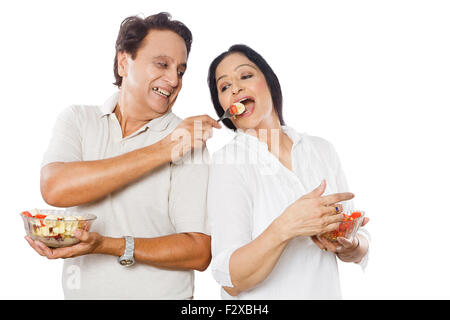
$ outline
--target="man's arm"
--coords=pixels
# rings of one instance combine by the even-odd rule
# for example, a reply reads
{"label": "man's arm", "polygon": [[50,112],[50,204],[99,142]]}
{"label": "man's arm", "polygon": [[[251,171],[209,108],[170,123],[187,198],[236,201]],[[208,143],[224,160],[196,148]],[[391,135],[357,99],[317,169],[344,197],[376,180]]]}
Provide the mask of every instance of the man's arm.
{"label": "man's arm", "polygon": [[[110,193],[130,183],[162,165],[171,161],[175,151],[175,156],[182,156],[194,148],[204,147],[207,139],[212,136],[212,127],[218,128],[222,127],[208,115],[186,118],[175,130],[174,140],[171,135],[154,144],[113,158],[91,161],[57,162],[49,163],[41,169],[41,192],[44,200],[49,204],[56,207],[67,207],[85,204],[100,199]],[[184,135],[175,134],[179,131]]]}
{"label": "man's arm", "polygon": [[50,205],[57,207],[69,207],[88,203],[97,200],[118,189],[128,184],[154,169],[162,165],[171,161],[171,151],[175,143],[164,139],[154,144],[116,157],[100,160],[91,161],[63,162],[56,162],[48,164],[41,169],[41,178],[40,183],[43,199]]}
{"label": "man's arm", "polygon": [[[200,271],[206,270],[211,260],[210,240],[210,236],[200,233],[180,233],[154,238],[135,238],[135,248],[134,257],[137,262],[143,263],[160,268],[184,270],[194,269]],[[124,238],[112,238],[104,237],[97,248],[93,253],[107,254],[119,257],[124,254],[125,242]]]}
{"label": "man's arm", "polygon": [[[155,238],[135,238],[135,248],[134,257],[137,262],[144,263],[155,267],[176,270],[195,270],[202,271],[206,270],[211,260],[210,240],[210,236],[200,233],[189,232],[169,235]],[[95,232],[87,232],[79,229],[74,235],[82,241],[79,244],[69,247],[53,249],[49,248],[42,242],[32,240],[29,236],[25,237],[31,247],[41,255],[49,259],[70,258],[88,254],[105,254],[119,257],[123,255],[125,248],[125,242],[124,238],[116,238],[104,237]]]}

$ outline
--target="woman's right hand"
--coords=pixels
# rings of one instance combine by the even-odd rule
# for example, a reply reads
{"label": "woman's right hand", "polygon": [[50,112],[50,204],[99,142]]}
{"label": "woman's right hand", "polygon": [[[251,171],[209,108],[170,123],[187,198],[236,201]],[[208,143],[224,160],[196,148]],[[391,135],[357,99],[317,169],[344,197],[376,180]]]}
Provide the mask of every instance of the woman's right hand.
{"label": "woman's right hand", "polygon": [[330,194],[332,195],[322,196],[326,188],[326,182],[324,179],[321,184],[314,190],[298,199],[291,205],[274,221],[277,226],[278,233],[281,237],[282,241],[288,241],[295,237],[302,236],[311,236],[318,235],[335,230],[344,219],[343,213],[336,214],[343,209],[337,203],[343,201],[352,199],[355,195],[350,192]]}

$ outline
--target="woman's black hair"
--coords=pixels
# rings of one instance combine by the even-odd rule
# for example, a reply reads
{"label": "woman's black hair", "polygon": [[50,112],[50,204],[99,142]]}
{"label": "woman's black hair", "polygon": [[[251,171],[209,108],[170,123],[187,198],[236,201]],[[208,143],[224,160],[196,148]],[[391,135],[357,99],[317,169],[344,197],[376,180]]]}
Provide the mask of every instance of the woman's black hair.
{"label": "woman's black hair", "polygon": [[[282,93],[279,81],[273,70],[262,56],[248,46],[242,44],[238,44],[232,46],[213,60],[209,68],[208,77],[208,84],[213,105],[218,116],[220,117],[225,113],[219,102],[216,80],[216,70],[218,65],[224,58],[233,53],[240,53],[244,55],[259,68],[264,75],[271,94],[273,105],[278,116],[281,125],[285,125],[282,113]],[[224,119],[223,122],[225,126],[233,130],[237,130],[233,124],[230,119]]]}

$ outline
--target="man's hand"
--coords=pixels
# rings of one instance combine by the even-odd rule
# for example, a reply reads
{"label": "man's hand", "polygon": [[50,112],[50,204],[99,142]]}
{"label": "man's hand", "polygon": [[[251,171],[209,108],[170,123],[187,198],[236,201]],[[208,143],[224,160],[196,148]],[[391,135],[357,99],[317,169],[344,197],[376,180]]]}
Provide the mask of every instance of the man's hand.
{"label": "man's hand", "polygon": [[172,146],[171,151],[171,159],[173,162],[181,158],[195,148],[199,149],[204,147],[208,139],[212,137],[213,133],[213,128],[220,129],[221,125],[214,119],[207,115],[200,116],[196,116],[187,118],[181,122],[178,126],[169,136],[164,139],[166,143]]}
{"label": "man's hand", "polygon": [[73,246],[61,248],[52,249],[48,247],[42,242],[37,240],[33,240],[28,236],[25,237],[29,244],[37,253],[50,259],[67,258],[71,258],[92,253],[101,245],[103,237],[99,234],[95,232],[89,232],[79,229],[74,232],[75,237],[81,240],[81,242]]}

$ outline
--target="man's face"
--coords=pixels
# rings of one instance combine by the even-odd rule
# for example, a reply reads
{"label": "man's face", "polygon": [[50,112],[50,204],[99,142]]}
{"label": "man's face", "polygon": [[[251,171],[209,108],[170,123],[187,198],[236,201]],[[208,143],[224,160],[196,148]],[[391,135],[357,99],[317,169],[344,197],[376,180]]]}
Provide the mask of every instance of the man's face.
{"label": "man's face", "polygon": [[143,40],[134,60],[128,53],[119,53],[118,57],[119,67],[119,74],[123,77],[121,89],[125,95],[132,95],[133,106],[128,111],[133,118],[146,119],[157,117],[166,113],[173,105],[182,86],[182,77],[186,69],[187,57],[187,52],[185,42],[179,35],[172,31],[166,30],[151,30]]}

